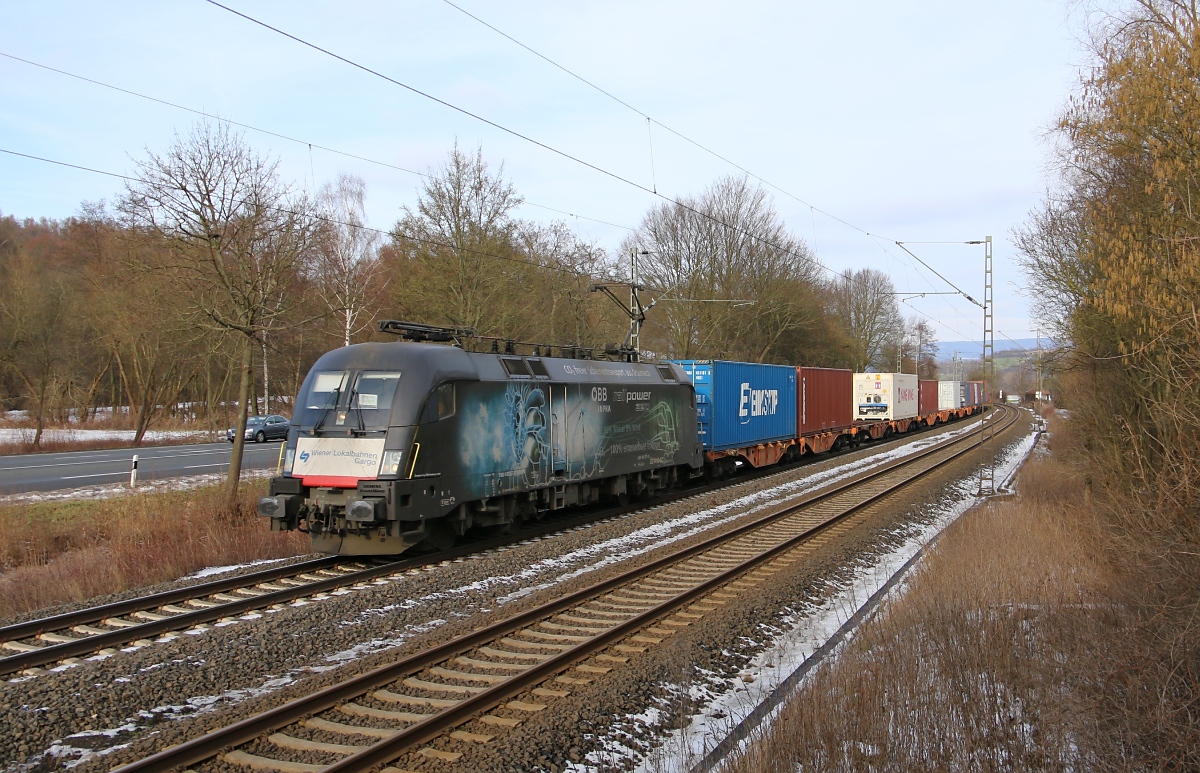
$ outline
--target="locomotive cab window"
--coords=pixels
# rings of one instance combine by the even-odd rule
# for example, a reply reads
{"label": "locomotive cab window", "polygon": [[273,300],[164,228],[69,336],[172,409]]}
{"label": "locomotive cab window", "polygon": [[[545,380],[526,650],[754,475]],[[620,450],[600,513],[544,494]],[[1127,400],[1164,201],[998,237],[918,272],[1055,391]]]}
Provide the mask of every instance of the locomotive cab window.
{"label": "locomotive cab window", "polygon": [[530,378],[532,375],[528,366],[525,361],[519,358],[501,358],[504,367],[510,377],[519,377]]}
{"label": "locomotive cab window", "polygon": [[350,394],[348,408],[358,414],[355,418],[363,429],[375,429],[386,428],[389,424],[393,402],[396,396],[401,374],[397,372],[369,371],[362,371],[357,376]]}
{"label": "locomotive cab window", "polygon": [[344,390],[347,373],[342,371],[322,372],[316,374],[306,399],[303,404],[306,409],[322,409],[335,407],[340,395]]}
{"label": "locomotive cab window", "polygon": [[455,391],[453,382],[439,385],[429,396],[421,423],[429,423],[452,416],[455,412]]}

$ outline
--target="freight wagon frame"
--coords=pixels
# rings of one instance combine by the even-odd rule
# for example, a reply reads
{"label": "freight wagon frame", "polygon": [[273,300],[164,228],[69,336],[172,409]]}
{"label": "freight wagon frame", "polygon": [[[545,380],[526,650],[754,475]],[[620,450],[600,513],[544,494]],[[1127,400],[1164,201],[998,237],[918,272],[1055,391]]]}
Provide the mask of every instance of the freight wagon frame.
{"label": "freight wagon frame", "polygon": [[[856,420],[851,399],[854,372],[838,369],[766,365],[704,360],[677,361],[696,388],[706,471],[710,477],[722,478],[734,473],[739,462],[757,468],[799,460],[802,456],[840,449],[970,416],[982,410],[982,406],[965,404],[955,408],[941,408],[938,401],[939,381],[921,381],[924,410],[912,417]],[[773,393],[765,404],[754,399],[765,391]],[[795,414],[779,409],[786,404],[795,405]],[[955,394],[965,386],[953,381]],[[982,395],[982,389],[977,387],[970,395]]]}

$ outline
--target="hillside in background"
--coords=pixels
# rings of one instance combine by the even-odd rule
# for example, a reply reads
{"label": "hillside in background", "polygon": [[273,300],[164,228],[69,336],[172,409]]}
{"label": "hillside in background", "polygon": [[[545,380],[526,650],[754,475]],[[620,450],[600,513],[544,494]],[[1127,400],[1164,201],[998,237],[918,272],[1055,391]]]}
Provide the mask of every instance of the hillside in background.
{"label": "hillside in background", "polygon": [[[950,360],[956,351],[961,359],[978,359],[982,357],[982,341],[946,341],[936,343],[936,357],[940,360]],[[1037,351],[1038,345],[1038,338],[1024,338],[1010,339],[999,337],[994,341],[994,347],[996,354],[1004,351],[1018,351],[1022,348],[1031,352]],[[1044,350],[1055,347],[1055,342],[1049,338],[1041,338],[1041,346]]]}

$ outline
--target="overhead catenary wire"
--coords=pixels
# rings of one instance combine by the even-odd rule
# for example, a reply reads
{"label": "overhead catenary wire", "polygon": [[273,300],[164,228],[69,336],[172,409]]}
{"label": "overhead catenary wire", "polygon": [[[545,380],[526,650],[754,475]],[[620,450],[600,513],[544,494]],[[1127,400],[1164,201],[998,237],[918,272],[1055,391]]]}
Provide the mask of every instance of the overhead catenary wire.
{"label": "overhead catenary wire", "polygon": [[[569,274],[582,279],[595,279],[591,274],[562,266],[545,265],[537,262],[458,246],[394,230],[387,231],[358,223],[351,223],[315,213],[302,213],[285,207],[273,206],[268,209],[284,214],[310,217],[315,220],[333,225],[340,225],[352,228],[356,228],[386,236],[395,236],[428,245],[480,256],[516,263],[531,268],[542,268]],[[136,183],[141,181],[136,177],[6,149],[0,148],[1,153],[59,166],[80,170]]]}
{"label": "overhead catenary wire", "polygon": [[551,65],[644,118],[693,146],[735,168],[750,177],[821,214],[867,236],[879,236],[867,230],[814,205],[755,173],[743,166],[677,130],[667,125],[561,64],[548,57],[449,0],[442,0],[448,5]]}
{"label": "overhead catenary wire", "polygon": [[[312,165],[311,152],[313,148],[336,155],[417,176],[423,179],[430,179],[429,174],[365,156],[345,151],[242,122],[233,119],[101,81],[1,51],[0,56],[25,64],[154,103],[301,145],[308,149],[310,158],[310,172]],[[639,229],[524,200],[526,205],[594,222],[632,232]]]}
{"label": "overhead catenary wire", "polygon": [[[496,123],[418,90],[350,60],[255,19],[213,0],[208,0],[211,4],[342,61],[467,115],[625,183],[633,186],[683,208],[706,219],[740,233],[750,238],[812,263],[824,270],[845,278],[849,272],[837,272],[812,257],[794,252],[718,219],[706,213],[658,193],[655,186],[649,189],[632,181]],[[236,121],[126,89],[8,54],[0,51],[1,56],[130,95],[248,129],[307,146],[310,151],[314,147],[332,153],[393,169],[426,178],[426,174],[378,160],[299,139],[274,131]],[[795,196],[666,125],[643,113],[627,103],[536,52],[452,3],[447,3],[556,66],[639,114],[646,117],[648,128],[651,121],[664,129],[697,146],[716,157],[732,165],[751,176],[810,207],[810,213],[818,212],[862,232],[874,240],[884,238],[856,226]],[[630,227],[531,202],[524,202],[532,206],[634,232],[638,230]],[[968,298],[974,300],[922,261],[923,265]],[[938,242],[912,242],[917,243],[942,243]],[[886,248],[879,246],[887,254]],[[382,233],[377,229],[368,229]],[[901,242],[894,242],[902,247]],[[78,167],[90,171],[94,170]]]}
{"label": "overhead catenary wire", "polygon": [[[816,238],[815,211],[820,213],[874,240],[884,238],[816,206],[757,174],[677,130],[665,124],[605,89],[503,31],[450,0],[442,0],[446,4],[575,79],[646,119],[648,128],[652,122],[679,138],[805,206],[809,207],[813,219],[814,249]],[[918,257],[913,255],[924,266],[976,305],[980,305],[977,301],[952,283]],[[912,244],[949,244],[958,242],[920,241]],[[651,160],[652,180],[654,171],[653,145],[651,137]],[[903,249],[903,243],[889,239]],[[881,246],[885,254],[891,254]],[[658,193],[654,183],[654,192]]]}
{"label": "overhead catenary wire", "polygon": [[[929,270],[961,294],[968,300],[974,304],[983,308],[983,305],[930,266],[918,256],[906,247],[904,242],[898,241],[894,243],[919,262]],[[971,242],[964,242],[961,244],[966,244]]]}
{"label": "overhead catenary wire", "polygon": [[639,190],[748,238],[807,262],[835,275],[845,276],[845,272],[837,272],[813,257],[789,249],[724,221],[705,212],[602,167],[435,96],[369,67],[214,0],[204,0],[210,4],[248,21],[392,84],[545,150],[619,182]]}
{"label": "overhead catenary wire", "polygon": [[[211,113],[157,97],[152,96],[145,94],[126,88],[108,83],[37,62],[28,59],[4,52],[0,51],[0,56],[61,75],[72,78],[134,97],[215,120],[231,125],[257,132],[280,139],[302,145],[308,149],[309,153],[310,167],[312,166],[312,150],[314,147],[320,150],[341,156],[414,175],[423,179],[428,179],[430,175],[391,163],[382,161],[358,154],[352,153],[291,136],[280,132],[256,126]],[[646,117],[648,128],[651,121],[658,124],[663,128],[682,137],[679,133],[667,126],[645,114],[587,80],[571,72],[526,46],[462,9],[452,3],[447,3],[454,7],[477,21],[516,43],[529,50],[553,65],[562,69],[591,87],[596,89],[642,116]],[[552,207],[534,202],[524,201],[527,205],[576,218],[590,221],[632,232],[638,232],[638,229],[604,220],[583,215],[573,212]],[[823,269],[841,277],[847,277],[848,272],[836,272],[825,266],[818,260],[814,260],[806,256],[798,255],[797,256],[814,263]],[[810,207],[810,214],[819,210],[823,214],[829,215],[830,214],[821,209],[799,199],[798,200]],[[721,223],[720,221],[707,215],[684,205],[687,209],[702,215],[715,222]],[[228,8],[218,3],[212,3],[241,16],[248,18],[236,11]],[[885,238],[863,231],[869,236],[878,244],[878,239]],[[747,170],[742,170],[751,176],[756,178],[769,185],[770,183],[754,175]],[[957,243],[955,242],[909,242],[912,243],[933,244],[946,243]],[[651,160],[652,172],[654,163],[653,154],[652,136],[651,139]],[[656,186],[649,191],[653,195],[659,195],[656,190]],[[880,248],[885,254],[889,254],[886,248],[880,244]],[[721,158],[729,163],[733,164],[717,154],[713,153],[714,156]],[[938,276],[949,283],[945,278],[938,274]],[[815,238],[815,220],[813,224]],[[757,238],[750,234],[746,234],[752,238]],[[899,244],[903,249],[903,245],[899,242],[894,243]],[[960,312],[956,309],[954,310],[962,316]],[[788,193],[780,188],[781,192]],[[705,148],[706,152],[712,152]],[[312,185],[315,185],[315,177]],[[971,297],[963,293],[967,298]],[[282,34],[287,35],[287,33],[279,32]],[[693,142],[689,138],[688,142]],[[765,240],[760,240],[768,244]],[[335,57],[338,55],[330,54]]]}

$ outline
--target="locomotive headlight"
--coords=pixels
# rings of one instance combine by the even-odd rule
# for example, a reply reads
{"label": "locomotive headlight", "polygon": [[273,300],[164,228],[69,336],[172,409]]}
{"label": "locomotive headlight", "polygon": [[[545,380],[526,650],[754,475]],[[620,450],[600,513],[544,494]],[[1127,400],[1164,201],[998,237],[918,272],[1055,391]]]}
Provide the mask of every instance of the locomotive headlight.
{"label": "locomotive headlight", "polygon": [[403,452],[399,450],[386,451],[383,455],[379,472],[380,475],[399,475],[401,462]]}
{"label": "locomotive headlight", "polygon": [[283,474],[290,474],[293,466],[295,455],[295,448],[288,448],[285,452],[284,458],[281,470]]}

